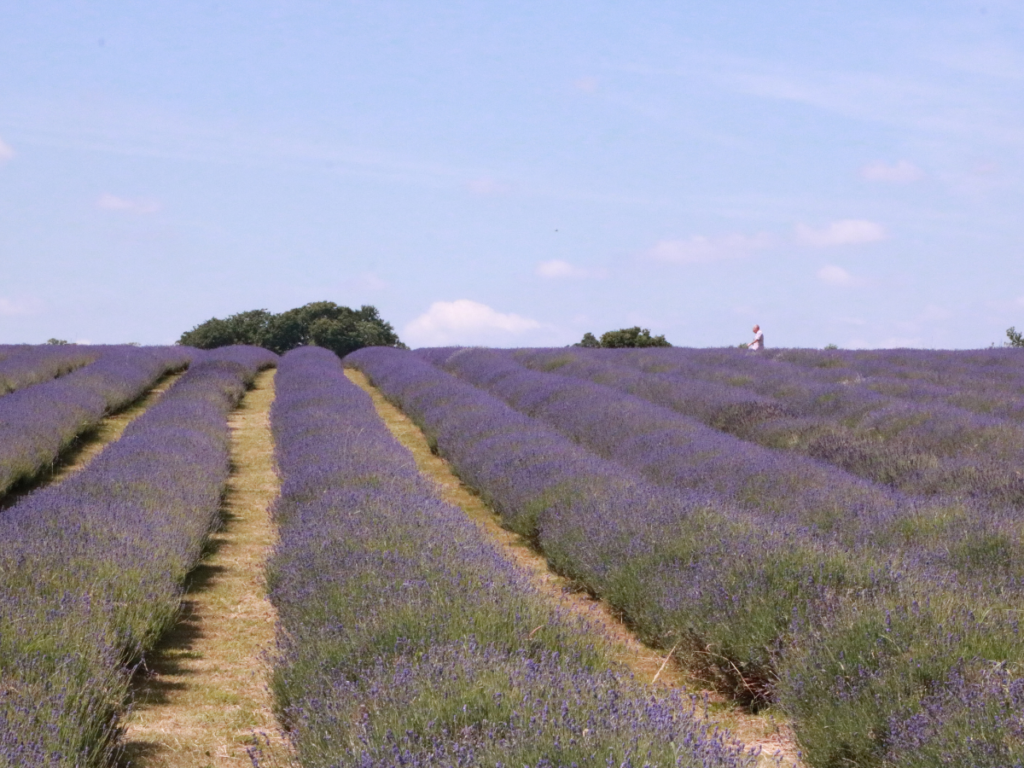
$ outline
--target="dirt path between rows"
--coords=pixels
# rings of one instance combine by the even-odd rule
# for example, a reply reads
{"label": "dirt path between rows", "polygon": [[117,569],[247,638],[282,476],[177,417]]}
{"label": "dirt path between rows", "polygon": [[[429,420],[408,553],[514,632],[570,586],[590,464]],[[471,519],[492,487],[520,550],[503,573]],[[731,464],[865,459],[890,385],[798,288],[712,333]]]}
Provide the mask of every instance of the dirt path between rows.
{"label": "dirt path between rows", "polygon": [[0,510],[10,508],[22,498],[49,486],[58,484],[83,469],[109,445],[120,438],[129,424],[148,410],[184,373],[180,372],[164,376],[145,394],[123,409],[102,419],[95,427],[78,436],[72,446],[63,452],[57,461],[51,466],[39,473],[29,481],[20,483],[0,499]]}
{"label": "dirt path between rows", "polygon": [[266,654],[273,649],[276,614],[265,593],[264,565],[277,536],[269,510],[279,491],[268,412],[274,397],[274,370],[259,373],[254,384],[230,419],[232,472],[228,481],[222,514],[224,527],[212,536],[208,555],[192,574],[178,624],[146,659],[146,669],[138,674],[135,705],[127,724],[123,765],[138,768],[216,768],[251,765],[247,749],[253,745],[253,733],[266,735],[261,766],[288,766],[290,762],[272,711],[272,698],[267,686],[269,670]]}
{"label": "dirt path between rows", "polygon": [[[502,527],[498,517],[475,492],[461,482],[446,461],[433,453],[424,434],[402,411],[386,400],[362,372],[350,368],[345,370],[346,376],[370,395],[378,413],[396,439],[411,452],[421,473],[436,485],[440,498],[459,507],[492,539],[499,544],[508,557],[526,570],[537,589],[568,610],[583,615],[614,642],[617,660],[629,668],[639,680],[704,695],[697,682],[663,653],[642,643],[606,603],[574,590],[568,581],[550,570],[544,557],[529,546],[522,537]],[[761,750],[764,765],[800,766],[798,750],[786,725],[770,715],[749,715],[714,694],[708,694],[710,716],[753,751]]]}

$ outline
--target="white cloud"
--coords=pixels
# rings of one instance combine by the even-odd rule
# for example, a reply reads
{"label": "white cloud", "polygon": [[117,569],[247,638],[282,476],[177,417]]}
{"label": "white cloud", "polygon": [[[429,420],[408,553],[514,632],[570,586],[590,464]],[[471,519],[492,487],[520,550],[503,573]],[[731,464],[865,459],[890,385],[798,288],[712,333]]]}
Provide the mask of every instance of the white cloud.
{"label": "white cloud", "polygon": [[901,160],[894,164],[888,165],[882,162],[872,163],[861,169],[861,176],[867,180],[894,183],[910,183],[919,180],[925,176],[922,170],[908,161]]}
{"label": "white cloud", "polygon": [[447,302],[434,302],[427,312],[413,320],[405,327],[403,336],[414,345],[421,346],[457,344],[494,344],[526,332],[542,329],[542,324],[535,320],[511,313],[502,313],[484,304],[466,299]]}
{"label": "white cloud", "polygon": [[595,270],[587,269],[575,266],[563,260],[553,260],[542,262],[537,265],[535,272],[538,276],[550,279],[575,278],[606,277],[606,272],[603,270]]}
{"label": "white cloud", "polygon": [[132,199],[120,197],[107,193],[105,193],[98,198],[96,204],[98,208],[105,210],[118,211],[122,211],[141,214],[150,214],[159,211],[161,206],[157,201],[151,199],[141,198]]}
{"label": "white cloud", "polygon": [[684,240],[661,240],[648,251],[648,256],[659,261],[684,264],[695,263],[704,263],[745,256],[756,250],[766,248],[772,244],[772,237],[764,232],[753,236],[734,234],[716,237],[694,236]]}
{"label": "white cloud", "polygon": [[41,302],[35,299],[11,299],[4,297],[0,297],[0,316],[17,316],[35,314],[41,309]]}
{"label": "white cloud", "polygon": [[815,229],[799,223],[795,229],[796,237],[798,241],[804,244],[818,247],[824,247],[855,244],[874,242],[884,239],[886,235],[885,229],[879,224],[865,220],[846,219],[833,222],[821,229]]}
{"label": "white cloud", "polygon": [[828,265],[818,270],[817,276],[822,282],[833,286],[850,287],[863,284],[862,280],[853,276],[846,270],[836,265]]}
{"label": "white cloud", "polygon": [[11,159],[16,155],[12,148],[1,139],[0,140],[0,164]]}

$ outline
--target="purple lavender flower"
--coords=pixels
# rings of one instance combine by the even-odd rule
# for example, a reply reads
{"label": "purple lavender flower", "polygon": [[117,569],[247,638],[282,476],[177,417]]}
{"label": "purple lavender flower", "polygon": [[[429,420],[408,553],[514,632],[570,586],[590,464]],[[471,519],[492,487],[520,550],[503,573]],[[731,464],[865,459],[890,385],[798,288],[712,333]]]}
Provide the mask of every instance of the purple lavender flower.
{"label": "purple lavender flower", "polygon": [[699,722],[693,703],[645,692],[613,670],[576,621],[554,609],[533,592],[524,575],[495,549],[461,510],[439,501],[377,416],[368,397],[344,378],[338,358],[323,350],[304,347],[282,358],[272,421],[284,483],[276,514],[282,535],[268,576],[282,626],[274,689],[301,763],[307,766],[374,766],[569,765],[736,766],[752,764],[724,735]]}
{"label": "purple lavender flower", "polygon": [[[217,525],[224,482],[229,470],[227,416],[259,369],[274,364],[275,356],[258,348],[197,353],[188,372],[84,469],[60,484],[29,495],[0,515],[0,720],[0,766],[107,766],[116,753],[120,718],[127,703],[130,670],[176,618],[185,577],[198,561],[208,533]],[[150,375],[162,365],[158,352],[155,360],[144,354]],[[125,363],[104,369],[111,376]],[[130,392],[135,383],[126,383],[119,391]]]}

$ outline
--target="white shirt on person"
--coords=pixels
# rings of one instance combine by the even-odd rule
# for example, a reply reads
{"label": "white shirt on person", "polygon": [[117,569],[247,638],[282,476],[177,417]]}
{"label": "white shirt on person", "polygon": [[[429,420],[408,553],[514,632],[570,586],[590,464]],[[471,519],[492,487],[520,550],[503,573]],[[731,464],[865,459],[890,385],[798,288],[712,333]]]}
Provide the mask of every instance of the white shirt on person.
{"label": "white shirt on person", "polygon": [[758,330],[756,334],[752,343],[748,345],[748,348],[752,350],[760,350],[764,348],[764,338],[763,331]]}

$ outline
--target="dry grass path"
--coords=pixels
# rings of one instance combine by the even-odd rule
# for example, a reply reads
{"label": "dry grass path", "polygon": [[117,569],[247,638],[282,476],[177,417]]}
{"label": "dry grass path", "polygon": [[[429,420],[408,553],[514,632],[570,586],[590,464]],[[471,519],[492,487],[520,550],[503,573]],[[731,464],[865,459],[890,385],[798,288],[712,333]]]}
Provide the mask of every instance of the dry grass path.
{"label": "dry grass path", "polygon": [[110,444],[119,439],[129,424],[149,409],[184,373],[180,372],[164,376],[143,396],[121,410],[104,418],[98,425],[78,436],[73,444],[63,452],[56,462],[30,480],[19,484],[0,499],[0,510],[11,507],[20,499],[45,487],[58,484],[71,475],[83,469]]}
{"label": "dry grass path", "polygon": [[289,761],[279,738],[267,684],[268,665],[264,655],[273,647],[276,613],[266,596],[263,567],[277,535],[269,510],[279,491],[268,414],[274,396],[273,369],[260,374],[230,419],[232,471],[225,494],[222,529],[212,536],[208,555],[192,573],[179,622],[147,660],[147,670],[139,672],[135,706],[127,724],[124,764],[139,768],[216,768],[251,765],[246,749],[253,743],[253,732],[269,734],[272,741],[264,765],[287,766]]}
{"label": "dry grass path", "polygon": [[[629,668],[639,680],[652,684],[704,693],[686,671],[669,659],[666,665],[666,654],[642,643],[608,604],[573,589],[569,581],[550,570],[545,559],[520,536],[502,527],[498,517],[478,495],[460,481],[446,461],[433,453],[423,432],[399,409],[386,400],[361,371],[346,369],[345,374],[372,397],[377,412],[398,441],[411,452],[421,473],[435,485],[441,498],[460,507],[493,540],[499,544],[508,557],[526,570],[537,589],[567,610],[586,617],[592,626],[611,640],[617,660]],[[760,749],[766,765],[776,765],[773,755],[781,755],[784,766],[799,766],[798,751],[786,726],[770,715],[749,715],[713,694],[708,694],[710,716],[753,750]]]}

